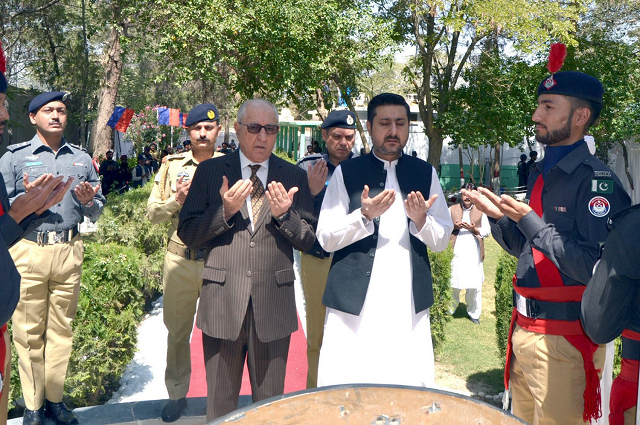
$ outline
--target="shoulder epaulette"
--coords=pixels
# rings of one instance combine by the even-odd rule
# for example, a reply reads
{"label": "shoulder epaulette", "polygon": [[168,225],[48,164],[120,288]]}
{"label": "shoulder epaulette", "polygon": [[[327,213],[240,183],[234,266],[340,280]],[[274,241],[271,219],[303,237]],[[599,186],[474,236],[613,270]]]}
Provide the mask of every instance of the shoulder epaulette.
{"label": "shoulder epaulette", "polygon": [[74,144],[67,142],[67,144],[74,148],[84,152],[85,152],[86,154],[87,150],[79,145]]}
{"label": "shoulder epaulette", "polygon": [[172,154],[167,156],[167,161],[173,160],[176,159],[181,159],[185,158],[185,154],[183,153],[178,153],[176,154]]}
{"label": "shoulder epaulette", "polygon": [[7,150],[13,152],[17,151],[26,147],[30,145],[30,141],[28,142],[24,142],[7,146]]}

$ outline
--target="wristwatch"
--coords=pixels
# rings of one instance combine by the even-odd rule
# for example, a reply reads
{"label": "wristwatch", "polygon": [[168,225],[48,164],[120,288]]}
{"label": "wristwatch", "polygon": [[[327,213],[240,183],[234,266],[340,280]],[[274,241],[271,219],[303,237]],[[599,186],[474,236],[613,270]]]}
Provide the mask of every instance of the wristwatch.
{"label": "wristwatch", "polygon": [[287,219],[288,219],[289,215],[289,211],[288,211],[276,217],[273,217],[277,220],[275,221],[281,222]]}
{"label": "wristwatch", "polygon": [[82,205],[86,208],[90,208],[94,204],[94,200],[92,198],[92,200]]}
{"label": "wristwatch", "polygon": [[361,215],[361,219],[363,224],[366,226],[371,220],[370,220],[363,215]]}

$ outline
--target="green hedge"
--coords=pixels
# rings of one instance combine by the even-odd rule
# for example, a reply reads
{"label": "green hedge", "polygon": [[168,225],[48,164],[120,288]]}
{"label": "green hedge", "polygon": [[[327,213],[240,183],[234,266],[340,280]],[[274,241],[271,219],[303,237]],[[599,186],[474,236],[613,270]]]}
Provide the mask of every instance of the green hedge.
{"label": "green hedge", "polygon": [[506,356],[507,342],[512,312],[513,302],[513,285],[512,280],[516,270],[517,263],[517,259],[503,250],[499,257],[494,286],[495,286],[496,330],[497,343],[501,358],[504,363]]}
{"label": "green hedge", "polygon": [[453,250],[450,245],[445,251],[439,252],[428,251],[433,281],[434,304],[430,310],[431,331],[434,350],[437,350],[445,340],[446,336],[444,330],[445,324],[451,320],[451,316],[449,313],[452,303],[451,278],[451,263],[453,256]]}
{"label": "green hedge", "polygon": [[[110,194],[98,225],[98,232],[84,236],[85,253],[77,316],[73,323],[73,346],[65,385],[66,401],[73,407],[95,405],[105,403],[119,387],[119,379],[134,356],[137,342],[137,327],[151,301],[159,295],[161,289],[165,242],[168,224],[152,225],[146,217],[146,204],[153,184],[149,183],[144,187],[127,192],[122,195]],[[14,350],[12,368],[10,401],[21,397],[16,355]]]}

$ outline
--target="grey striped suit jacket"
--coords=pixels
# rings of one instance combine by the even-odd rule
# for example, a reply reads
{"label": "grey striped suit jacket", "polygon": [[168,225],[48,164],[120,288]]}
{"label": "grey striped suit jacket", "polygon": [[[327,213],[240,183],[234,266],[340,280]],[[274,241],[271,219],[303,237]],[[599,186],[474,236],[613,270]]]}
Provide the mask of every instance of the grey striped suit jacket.
{"label": "grey striped suit jacket", "polygon": [[279,225],[271,215],[268,200],[264,202],[253,233],[246,205],[227,223],[224,219],[220,190],[223,174],[228,178],[229,187],[242,178],[238,151],[231,154],[205,161],[198,166],[187,197],[180,214],[178,236],[191,248],[207,247],[207,252],[196,324],[207,336],[233,341],[238,338],[249,302],[251,297],[257,335],[262,342],[268,342],[285,337],[297,330],[297,319],[294,289],[293,248],[305,251],[312,247],[315,239],[314,230],[316,222],[306,172],[272,154],[269,161],[268,181],[281,182],[288,191],[292,186],[300,189],[294,196],[289,218]]}

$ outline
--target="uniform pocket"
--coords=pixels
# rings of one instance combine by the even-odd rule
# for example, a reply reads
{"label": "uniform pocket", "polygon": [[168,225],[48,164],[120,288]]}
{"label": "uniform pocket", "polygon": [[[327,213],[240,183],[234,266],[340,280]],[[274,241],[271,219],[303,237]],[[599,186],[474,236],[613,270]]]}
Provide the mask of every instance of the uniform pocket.
{"label": "uniform pocket", "polygon": [[292,269],[288,269],[277,271],[275,273],[275,279],[277,284],[279,285],[283,285],[291,283],[295,281],[295,273],[293,269],[291,268]]}
{"label": "uniform pocket", "polygon": [[203,280],[214,282],[220,284],[224,284],[226,277],[226,270],[222,269],[209,268],[205,267],[202,276]]}
{"label": "uniform pocket", "polygon": [[74,187],[78,184],[87,180],[87,171],[85,165],[75,165],[75,164],[67,167],[67,177],[73,177],[74,181],[73,185]]}

